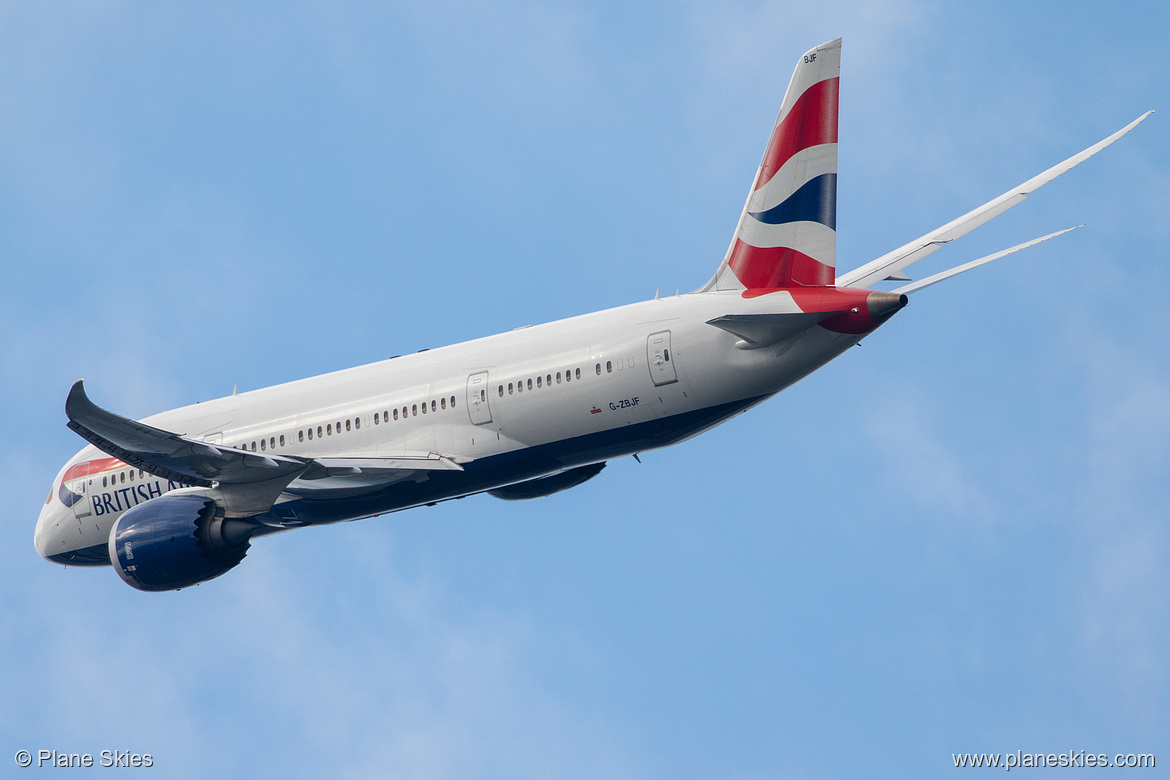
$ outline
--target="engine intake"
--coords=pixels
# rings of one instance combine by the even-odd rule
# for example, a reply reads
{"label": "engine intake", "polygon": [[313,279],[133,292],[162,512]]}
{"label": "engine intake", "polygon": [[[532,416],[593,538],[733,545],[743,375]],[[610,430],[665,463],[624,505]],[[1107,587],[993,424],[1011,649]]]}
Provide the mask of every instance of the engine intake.
{"label": "engine intake", "polygon": [[257,526],[242,520],[224,518],[224,510],[210,497],[198,495],[164,495],[128,510],[112,527],[109,540],[109,555],[119,576],[135,589],[152,592],[178,589],[212,579],[223,574],[241,562],[249,549],[251,536]]}

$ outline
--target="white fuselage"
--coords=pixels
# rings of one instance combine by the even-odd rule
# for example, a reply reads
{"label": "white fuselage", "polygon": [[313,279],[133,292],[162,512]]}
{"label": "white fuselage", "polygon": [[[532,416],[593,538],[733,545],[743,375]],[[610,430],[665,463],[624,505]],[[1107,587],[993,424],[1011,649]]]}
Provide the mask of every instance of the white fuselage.
{"label": "white fuselage", "polygon": [[[789,293],[779,292],[748,298],[736,293],[703,293],[657,299],[531,327],[192,405],[154,415],[142,422],[198,440],[249,451],[306,457],[393,457],[402,453],[436,453],[463,467],[386,487],[365,482],[362,474],[292,482],[269,512],[257,519],[264,531],[361,518],[499,488],[681,441],[722,422],[793,383],[857,342],[863,334],[840,334],[814,327],[783,349],[736,349],[737,337],[706,322],[727,314],[800,312]],[[90,446],[77,453],[62,469],[39,519],[34,542],[40,554],[63,563],[106,564],[103,550],[114,522],[128,509],[182,486],[134,469]]]}

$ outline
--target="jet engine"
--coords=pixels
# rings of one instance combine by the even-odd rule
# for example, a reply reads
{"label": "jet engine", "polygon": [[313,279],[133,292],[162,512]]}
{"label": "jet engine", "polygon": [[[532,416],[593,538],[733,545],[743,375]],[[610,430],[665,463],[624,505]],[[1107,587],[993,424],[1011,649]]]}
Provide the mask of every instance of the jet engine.
{"label": "jet engine", "polygon": [[243,520],[225,518],[223,508],[211,497],[195,494],[162,496],[130,509],[112,526],[109,541],[109,556],[120,577],[134,588],[145,591],[176,590],[220,576],[242,561],[247,552],[255,525]]}
{"label": "jet engine", "polygon": [[577,486],[594,477],[606,466],[605,461],[568,470],[554,475],[538,478],[488,491],[489,495],[506,500],[524,500],[547,496]]}

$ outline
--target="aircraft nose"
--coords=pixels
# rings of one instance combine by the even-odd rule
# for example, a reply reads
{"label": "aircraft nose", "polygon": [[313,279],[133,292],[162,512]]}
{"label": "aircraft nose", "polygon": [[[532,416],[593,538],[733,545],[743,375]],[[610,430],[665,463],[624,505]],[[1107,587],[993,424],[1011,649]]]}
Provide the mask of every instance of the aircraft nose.
{"label": "aircraft nose", "polygon": [[55,524],[51,503],[45,505],[39,514],[34,533],[34,546],[38,554],[47,559],[51,553],[51,543],[52,529]]}
{"label": "aircraft nose", "polygon": [[905,306],[908,302],[908,295],[882,291],[874,291],[869,294],[866,299],[867,308],[870,318],[876,325],[880,325],[886,321]]}
{"label": "aircraft nose", "polygon": [[38,517],[34,533],[34,546],[39,555],[49,560],[53,560],[52,556],[60,552],[66,537],[62,536],[66,527],[75,530],[75,523],[70,527],[65,521],[73,519],[69,509],[57,498],[56,491],[52,491],[42,507]]}

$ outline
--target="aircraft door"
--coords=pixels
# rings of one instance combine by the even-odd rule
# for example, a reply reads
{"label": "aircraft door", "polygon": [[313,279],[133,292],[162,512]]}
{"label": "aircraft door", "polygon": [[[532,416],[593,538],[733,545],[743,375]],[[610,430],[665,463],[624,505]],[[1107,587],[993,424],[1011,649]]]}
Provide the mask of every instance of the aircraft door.
{"label": "aircraft door", "polygon": [[467,384],[467,407],[471,422],[477,425],[493,422],[489,406],[488,379],[488,372],[485,371],[470,375]]}
{"label": "aircraft door", "polygon": [[82,477],[71,484],[65,485],[71,494],[72,501],[71,505],[75,518],[79,520],[92,515],[90,494],[92,487],[88,474],[83,472]]}
{"label": "aircraft door", "polygon": [[677,382],[677,377],[674,365],[674,358],[670,346],[670,331],[663,331],[649,335],[647,343],[647,361],[652,380],[655,386],[659,386]]}

